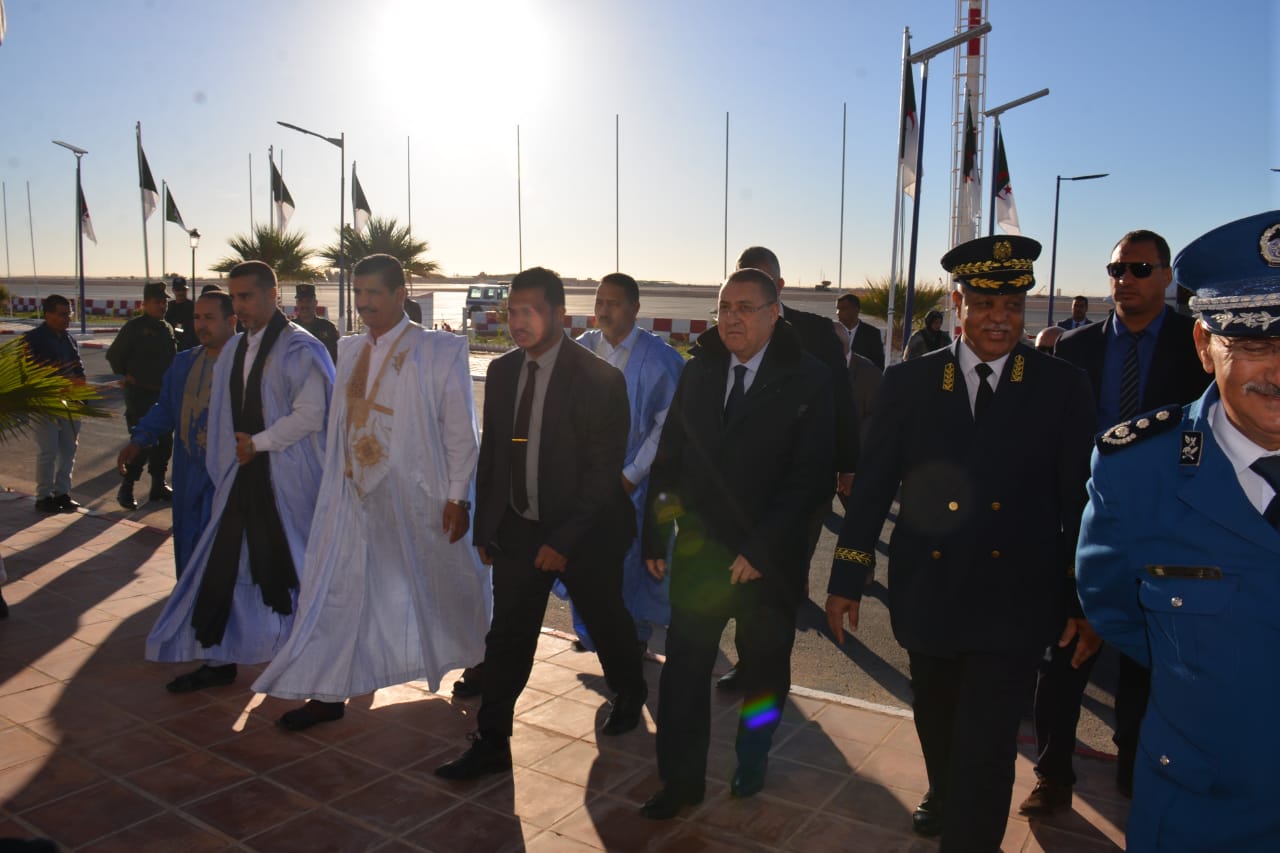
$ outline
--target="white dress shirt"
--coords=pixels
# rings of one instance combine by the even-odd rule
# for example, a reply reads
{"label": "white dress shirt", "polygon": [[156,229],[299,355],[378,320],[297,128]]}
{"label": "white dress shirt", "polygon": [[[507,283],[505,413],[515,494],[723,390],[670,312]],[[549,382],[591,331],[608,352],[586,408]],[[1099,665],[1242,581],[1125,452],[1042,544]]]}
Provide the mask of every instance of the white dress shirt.
{"label": "white dress shirt", "polygon": [[1260,513],[1264,513],[1276,493],[1266,480],[1249,467],[1258,459],[1267,456],[1280,455],[1266,450],[1255,443],[1238,430],[1229,420],[1221,403],[1216,401],[1211,407],[1208,418],[1214,437],[1234,469],[1240,485],[1249,501]]}
{"label": "white dress shirt", "polygon": [[956,354],[965,383],[968,395],[971,412],[975,411],[979,382],[986,381],[991,387],[993,392],[997,390],[1008,354],[992,361],[986,362],[991,368],[993,372],[987,380],[983,380],[977,373],[976,368],[982,361],[961,338],[956,344]]}

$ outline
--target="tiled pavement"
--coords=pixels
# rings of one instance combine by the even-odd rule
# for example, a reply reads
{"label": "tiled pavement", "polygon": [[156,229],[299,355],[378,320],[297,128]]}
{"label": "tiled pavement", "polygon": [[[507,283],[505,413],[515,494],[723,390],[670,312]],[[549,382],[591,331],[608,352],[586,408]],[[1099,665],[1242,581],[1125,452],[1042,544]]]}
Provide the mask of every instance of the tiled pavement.
{"label": "tiled pavement", "polygon": [[[741,802],[728,797],[736,707],[717,697],[707,800],[688,816],[661,824],[640,819],[636,808],[656,787],[651,713],[643,730],[597,744],[595,732],[607,712],[595,657],[573,652],[567,639],[544,633],[530,683],[517,709],[513,774],[462,785],[437,781],[431,769],[463,748],[477,702],[454,702],[415,683],[351,700],[345,720],[300,734],[283,733],[271,723],[288,704],[248,692],[257,668],[243,668],[237,685],[193,695],[170,696],[161,685],[186,667],[143,662],[141,644],[172,584],[171,540],[153,528],[86,515],[37,517],[28,498],[0,503],[0,544],[11,580],[3,589],[13,615],[0,625],[0,837],[50,836],[67,849],[113,851],[320,850],[540,851],[631,850],[694,851],[787,850],[929,851],[937,845],[910,835],[909,813],[925,788],[924,766],[910,720],[827,696],[794,695],[777,739],[765,793]],[[1077,758],[1080,779],[1073,813],[1044,823],[1010,818],[1004,848],[1009,851],[1098,851],[1118,849],[1127,808],[1111,786],[1112,764]],[[1025,753],[1019,760],[1014,804],[1029,792],[1033,777]],[[646,664],[655,709],[658,662]]]}

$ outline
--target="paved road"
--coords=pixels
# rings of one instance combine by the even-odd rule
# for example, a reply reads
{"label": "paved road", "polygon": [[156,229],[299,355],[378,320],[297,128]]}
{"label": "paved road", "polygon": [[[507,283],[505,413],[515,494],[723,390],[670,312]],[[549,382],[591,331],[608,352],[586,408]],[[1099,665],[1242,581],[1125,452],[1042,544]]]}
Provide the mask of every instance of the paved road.
{"label": "paved road", "polygon": [[[822,608],[839,517],[839,506],[836,502],[811,566],[811,598],[799,615],[793,666],[793,683],[902,709],[911,704],[906,655],[892,637],[886,606],[884,559],[863,603],[860,630],[840,648],[827,633]],[[72,495],[93,510],[166,529],[172,524],[168,505],[144,504],[134,513],[124,513],[113,501],[120,480],[114,466],[117,452],[126,439],[122,399],[117,391],[107,390],[106,406],[117,415],[109,420],[88,420],[83,426]],[[1114,685],[1114,662],[1109,651],[1094,673],[1095,682],[1086,697],[1079,734],[1081,742],[1094,749],[1114,753],[1110,738],[1111,693],[1096,684]],[[34,442],[28,437],[6,444],[0,456],[0,486],[30,494],[33,490]],[[89,381],[106,383],[113,380],[101,349],[84,349],[83,354]],[[567,606],[554,597],[547,610],[546,625],[572,632]],[[731,626],[721,643],[726,655],[720,666],[727,668],[727,659],[734,659]],[[483,356],[473,356],[473,373],[482,372]],[[892,516],[882,539],[882,553],[892,524]],[[148,484],[145,475],[138,492],[144,496]],[[652,643],[656,651],[662,649],[661,635]],[[476,383],[478,405],[482,387]]]}

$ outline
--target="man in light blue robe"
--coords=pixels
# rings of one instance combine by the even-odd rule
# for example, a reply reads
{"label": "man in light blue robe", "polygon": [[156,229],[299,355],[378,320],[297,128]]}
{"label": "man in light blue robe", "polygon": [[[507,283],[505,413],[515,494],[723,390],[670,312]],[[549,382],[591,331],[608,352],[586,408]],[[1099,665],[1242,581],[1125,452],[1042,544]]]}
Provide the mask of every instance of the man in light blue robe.
{"label": "man in light blue robe", "polygon": [[[596,327],[580,335],[575,341],[623,372],[632,415],[622,479],[637,514],[637,530],[643,526],[649,468],[654,458],[665,418],[684,364],[684,358],[663,339],[635,325],[640,306],[638,285],[630,275],[613,273],[603,277],[597,291],[595,306]],[[669,580],[656,581],[644,567],[638,538],[632,542],[624,560],[623,594],[625,603],[637,626],[637,639],[643,643],[650,637],[654,625],[667,625],[670,619]],[[572,619],[583,649],[594,651],[594,645],[575,608]],[[558,582],[557,593],[567,595]]]}
{"label": "man in light blue robe", "polygon": [[173,535],[176,574],[180,577],[210,516],[214,487],[206,467],[208,415],[214,366],[225,344],[234,335],[236,322],[230,296],[220,289],[201,296],[193,306],[193,334],[201,345],[179,351],[163,378],[159,400],[131,431],[131,440],[118,455],[118,466],[122,472],[143,450],[156,444],[160,436],[172,433],[174,437],[172,463],[173,505]]}
{"label": "man in light blue robe", "polygon": [[291,630],[304,554],[322,473],[327,412],[334,377],[333,366],[323,344],[278,311],[275,274],[265,263],[250,260],[232,269],[227,281],[236,315],[247,331],[231,339],[215,364],[209,410],[206,466],[214,487],[210,519],[146,644],[147,659],[162,662],[205,660],[207,664],[168,683],[169,692],[182,693],[233,683],[237,664],[268,662],[283,645]]}

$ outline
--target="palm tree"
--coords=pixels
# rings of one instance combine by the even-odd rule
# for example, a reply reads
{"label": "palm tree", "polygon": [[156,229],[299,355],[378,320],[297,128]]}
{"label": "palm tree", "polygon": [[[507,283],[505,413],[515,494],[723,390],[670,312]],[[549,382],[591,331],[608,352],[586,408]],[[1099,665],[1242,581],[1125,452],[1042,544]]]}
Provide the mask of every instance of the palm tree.
{"label": "palm tree", "polygon": [[14,339],[0,347],[0,443],[29,431],[31,418],[84,417],[111,417],[109,412],[93,404],[102,398],[93,386],[76,382],[60,373],[56,368],[34,361],[30,356],[22,339]]}
{"label": "palm tree", "polygon": [[228,272],[238,264],[250,260],[259,260],[271,265],[280,281],[309,281],[323,277],[321,271],[307,264],[317,253],[302,246],[304,237],[300,232],[278,232],[267,225],[259,225],[254,228],[252,235],[236,235],[229,240],[229,246],[235,254],[221,260],[210,269],[220,272]]}
{"label": "palm tree", "polygon": [[[348,267],[369,254],[385,253],[399,260],[408,275],[425,276],[439,271],[439,263],[425,257],[430,248],[427,241],[414,238],[407,226],[401,226],[396,218],[373,216],[364,232],[357,234],[351,226],[345,226],[343,232],[343,246]],[[321,249],[317,254],[335,268],[339,262],[339,244],[335,242]]]}
{"label": "palm tree", "polygon": [[[860,295],[861,313],[883,320],[887,319],[888,298],[890,280],[886,278],[866,281],[865,292]],[[947,287],[940,282],[936,285],[917,283],[914,293],[913,308],[913,330],[921,326],[925,315],[942,303],[948,292]],[[894,309],[893,350],[900,353],[905,343],[902,326],[906,306],[906,288],[900,281],[894,289]]]}

